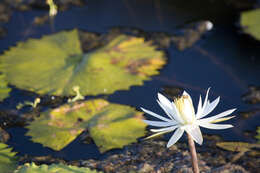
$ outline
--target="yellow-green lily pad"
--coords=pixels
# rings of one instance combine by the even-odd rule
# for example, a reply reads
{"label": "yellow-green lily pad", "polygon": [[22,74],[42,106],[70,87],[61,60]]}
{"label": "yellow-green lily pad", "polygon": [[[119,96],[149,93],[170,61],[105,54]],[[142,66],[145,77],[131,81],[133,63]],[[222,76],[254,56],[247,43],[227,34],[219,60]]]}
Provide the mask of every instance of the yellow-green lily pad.
{"label": "yellow-green lily pad", "polygon": [[260,127],[258,127],[257,130],[257,134],[256,138],[258,139],[258,143],[260,143]]}
{"label": "yellow-green lily pad", "polygon": [[0,101],[2,101],[9,96],[9,92],[12,90],[8,87],[6,80],[5,79],[5,75],[1,74],[0,75]]}
{"label": "yellow-green lily pad", "polygon": [[253,148],[260,148],[260,145],[258,144],[252,144],[244,142],[218,142],[220,143],[215,144],[219,147],[226,150],[236,152],[245,152],[249,151]]}
{"label": "yellow-green lily pad", "polygon": [[6,144],[2,143],[0,143],[0,172],[7,173],[14,173],[12,172],[16,169],[17,165],[16,156],[15,158],[16,153],[11,151],[12,149],[7,146]]}
{"label": "yellow-green lily pad", "polygon": [[76,138],[81,133],[86,129],[87,129],[96,144],[99,148],[100,152],[104,152],[111,149],[117,148],[121,148],[126,145],[137,141],[136,139],[145,135],[146,124],[142,122],[142,113],[137,111],[133,108],[128,106],[110,103],[102,99],[94,99],[79,103],[78,102],[67,104],[55,109],[43,113],[26,127],[29,129],[27,135],[32,136],[32,141],[40,143],[55,150],[60,150],[66,146]]}
{"label": "yellow-green lily pad", "polygon": [[18,169],[13,173],[102,173],[95,170],[91,170],[88,168],[72,166],[71,165],[57,164],[47,165],[45,164],[37,166],[36,164],[32,163],[31,164],[27,163],[23,165],[18,167]]}
{"label": "yellow-green lily pad", "polygon": [[254,9],[256,10],[245,11],[247,12],[242,12],[241,17],[240,23],[245,33],[249,34],[255,38],[255,39],[260,40],[260,9]]}
{"label": "yellow-green lily pad", "polygon": [[82,95],[87,95],[110,94],[118,90],[127,90],[130,86],[137,85],[142,85],[144,80],[149,80],[151,75],[159,74],[158,70],[165,64],[165,60],[164,53],[156,48],[151,42],[147,42],[142,38],[124,35],[120,35],[116,37],[105,46],[88,53],[83,53],[79,37],[78,30],[60,32],[52,35],[44,36],[40,39],[30,39],[25,42],[21,42],[4,53],[0,58],[3,69],[0,70],[5,74],[9,83],[19,88],[36,92],[40,94],[59,95],[65,96],[74,95],[73,87],[78,86]]}

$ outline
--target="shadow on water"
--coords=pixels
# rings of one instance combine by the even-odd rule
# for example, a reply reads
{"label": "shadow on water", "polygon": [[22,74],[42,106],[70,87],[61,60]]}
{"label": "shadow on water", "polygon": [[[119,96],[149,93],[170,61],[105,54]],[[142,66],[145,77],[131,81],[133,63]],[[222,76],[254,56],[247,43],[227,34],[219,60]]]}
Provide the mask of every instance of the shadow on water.
{"label": "shadow on water", "polygon": [[[86,6],[79,8],[73,8],[64,12],[59,12],[52,25],[47,24],[40,26],[34,26],[32,23],[34,17],[48,13],[44,11],[35,10],[27,12],[14,12],[11,21],[4,26],[8,29],[8,36],[0,40],[0,50],[1,52],[7,49],[18,41],[22,41],[32,37],[38,38],[45,34],[49,34],[63,30],[77,28],[95,32],[103,33],[107,32],[112,27],[128,27],[141,29],[147,32],[156,31],[172,34],[177,32],[188,23],[203,20],[209,20],[213,22],[215,28],[193,46],[181,52],[173,44],[167,49],[168,57],[168,63],[161,71],[160,75],[153,77],[151,81],[146,81],[143,87],[131,87],[130,91],[119,91],[108,97],[110,101],[130,105],[139,109],[140,106],[151,109],[155,112],[162,113],[155,99],[158,91],[163,92],[162,88],[165,86],[177,86],[185,89],[195,98],[194,105],[197,105],[199,94],[204,95],[207,88],[212,87],[211,95],[208,97],[212,100],[220,95],[222,100],[213,114],[232,108],[239,108],[236,112],[237,117],[228,122],[234,124],[235,128],[218,132],[203,129],[203,132],[211,134],[220,134],[226,140],[231,140],[248,141],[247,137],[243,135],[243,131],[248,130],[255,131],[256,127],[260,124],[259,116],[254,116],[246,121],[239,116],[238,112],[259,108],[259,105],[252,106],[245,103],[241,100],[241,95],[246,92],[249,84],[260,85],[260,65],[259,58],[260,54],[259,43],[255,43],[241,37],[235,25],[238,20],[237,10],[230,4],[226,4],[221,1],[187,1],[174,1],[168,0],[160,1],[156,0],[150,1],[147,0],[117,1],[110,2],[102,0],[98,1],[93,0],[88,2]],[[24,136],[26,129],[14,127],[7,130],[12,137],[8,144],[21,154],[40,155],[45,155],[49,154],[69,160],[79,159],[98,158],[102,156],[94,144],[81,144],[78,139],[59,152],[55,152],[40,145],[29,141],[29,137]],[[15,89],[13,96],[9,99],[8,104],[4,103],[2,105],[9,105],[16,104],[17,100],[28,99],[31,95],[28,96],[19,90]],[[242,8],[241,9],[249,8],[249,5]]]}
{"label": "shadow on water", "polygon": [[[16,128],[11,128],[7,131],[11,134],[15,134],[15,138],[11,138],[8,142],[9,145],[15,148],[15,150],[19,151],[20,156],[21,155],[25,155],[25,154],[29,155],[38,156],[44,156],[51,155],[58,158],[68,158],[71,160],[75,160],[79,158],[79,155],[81,158],[88,159],[97,159],[100,154],[96,145],[94,144],[83,144],[81,143],[79,138],[76,139],[63,149],[57,152],[51,149],[43,147],[41,144],[37,143],[33,143],[28,136],[24,137],[24,136],[28,130],[23,128],[15,127]],[[88,151],[86,152],[81,152],[83,151]]]}

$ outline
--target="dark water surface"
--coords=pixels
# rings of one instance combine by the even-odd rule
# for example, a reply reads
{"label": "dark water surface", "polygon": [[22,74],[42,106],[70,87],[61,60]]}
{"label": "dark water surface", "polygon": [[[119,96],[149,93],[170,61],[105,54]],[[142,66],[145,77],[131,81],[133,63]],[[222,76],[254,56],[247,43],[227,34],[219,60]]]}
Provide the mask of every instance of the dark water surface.
{"label": "dark water surface", "polygon": [[[235,12],[230,6],[224,5],[222,1],[214,2],[213,5],[207,1],[203,1],[199,4],[195,1],[189,1],[185,2],[166,0],[160,1],[144,0],[118,1],[92,0],[87,2],[86,6],[80,8],[76,7],[64,12],[59,12],[52,24],[47,24],[40,26],[33,26],[32,23],[34,17],[48,13],[44,11],[14,12],[10,22],[4,25],[8,30],[8,35],[0,40],[0,50],[1,52],[16,44],[16,42],[25,40],[32,37],[36,38],[63,30],[77,28],[92,32],[105,33],[112,27],[130,27],[141,29],[147,32],[154,31],[166,32],[172,34],[177,32],[188,23],[203,20],[209,20],[213,22],[214,28],[192,47],[179,52],[173,44],[168,48],[168,63],[161,71],[160,75],[154,76],[152,81],[146,81],[143,86],[133,87],[128,91],[119,91],[108,97],[110,101],[123,104],[130,105],[139,109],[140,106],[144,107],[158,113],[163,113],[160,109],[156,102],[156,98],[157,92],[162,92],[163,86],[175,86],[185,88],[194,99],[194,105],[197,106],[199,94],[205,95],[206,88],[211,87],[211,92],[209,97],[211,101],[221,95],[221,100],[215,111],[211,114],[222,112],[231,108],[237,108],[236,114],[238,116],[228,122],[234,125],[234,128],[226,130],[212,130],[202,129],[202,133],[213,134],[220,134],[225,140],[229,141],[233,140],[250,142],[251,139],[246,137],[243,133],[245,131],[255,131],[256,127],[260,125],[259,113],[246,120],[239,117],[238,112],[243,111],[253,110],[260,107],[259,105],[250,105],[243,102],[240,96],[246,93],[250,84],[256,85],[260,85],[260,44],[250,40],[240,34],[236,24],[238,18]],[[7,129],[12,137],[8,143],[12,148],[20,154],[41,155],[51,154],[58,157],[62,157],[68,160],[94,158],[98,158],[102,157],[97,148],[94,144],[81,144],[78,139],[74,141],[61,151],[55,153],[52,149],[45,148],[40,144],[32,143],[28,137],[24,136],[27,130],[23,128],[18,127]],[[32,95],[20,90],[14,89],[10,98],[0,105],[1,109],[15,107],[14,104],[25,100],[33,100]]]}

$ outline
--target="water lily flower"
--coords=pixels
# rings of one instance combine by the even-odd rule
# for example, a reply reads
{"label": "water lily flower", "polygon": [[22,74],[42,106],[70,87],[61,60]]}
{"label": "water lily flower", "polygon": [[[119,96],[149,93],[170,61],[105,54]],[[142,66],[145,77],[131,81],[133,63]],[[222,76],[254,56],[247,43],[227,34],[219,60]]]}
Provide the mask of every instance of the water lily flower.
{"label": "water lily flower", "polygon": [[193,103],[191,98],[189,94],[185,91],[183,92],[182,96],[177,98],[172,102],[162,95],[163,94],[158,93],[158,98],[157,102],[164,111],[167,114],[168,118],[162,116],[148,110],[141,108],[144,112],[153,116],[163,121],[142,120],[149,125],[161,128],[157,129],[151,129],[151,131],[156,133],[148,137],[149,138],[166,133],[176,130],[168,142],[167,147],[170,147],[178,141],[185,131],[190,135],[195,142],[201,145],[203,142],[203,138],[199,126],[206,128],[213,129],[225,129],[233,127],[232,125],[228,124],[215,124],[219,122],[228,120],[234,117],[234,116],[225,117],[235,111],[237,109],[231,109],[211,117],[205,118],[204,117],[211,113],[215,108],[218,104],[220,100],[220,97],[211,102],[209,101],[208,96],[210,88],[207,91],[203,105],[202,100],[200,95],[199,102],[197,107],[197,111],[195,114]]}

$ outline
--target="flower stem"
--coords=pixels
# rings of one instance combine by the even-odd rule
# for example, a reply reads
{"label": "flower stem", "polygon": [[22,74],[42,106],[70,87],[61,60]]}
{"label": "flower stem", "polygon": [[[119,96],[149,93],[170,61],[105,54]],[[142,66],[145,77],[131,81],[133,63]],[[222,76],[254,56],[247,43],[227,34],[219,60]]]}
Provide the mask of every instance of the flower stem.
{"label": "flower stem", "polygon": [[199,173],[198,161],[197,156],[195,145],[193,140],[191,136],[187,133],[189,146],[190,151],[191,155],[192,167],[194,173]]}

